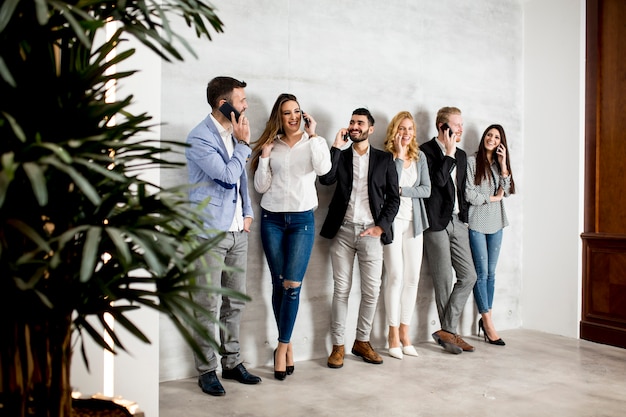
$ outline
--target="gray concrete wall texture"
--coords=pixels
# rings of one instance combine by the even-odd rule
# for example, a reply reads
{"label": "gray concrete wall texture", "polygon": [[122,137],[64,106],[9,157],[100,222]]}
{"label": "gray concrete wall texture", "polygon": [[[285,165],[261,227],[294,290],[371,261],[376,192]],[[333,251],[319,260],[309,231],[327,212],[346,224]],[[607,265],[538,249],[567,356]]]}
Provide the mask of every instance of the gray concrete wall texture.
{"label": "gray concrete wall texture", "polygon": [[[162,138],[184,141],[187,134],[210,110],[205,97],[206,83],[216,75],[229,75],[246,81],[253,141],[262,131],[277,94],[288,92],[296,95],[302,108],[313,115],[318,123],[317,133],[326,138],[330,146],[337,131],[348,124],[352,110],[358,107],[368,107],[376,119],[373,145],[381,148],[387,124],[398,111],[409,110],[418,122],[418,140],[421,144],[435,135],[434,117],[439,107],[453,105],[463,110],[465,131],[461,146],[469,155],[475,151],[483,131],[490,123],[501,123],[506,130],[518,193],[507,200],[506,205],[511,225],[506,229],[497,274],[494,319],[499,330],[521,327],[520,295],[522,286],[522,206],[524,195],[523,90],[523,0],[491,0],[469,1],[446,0],[376,1],[235,0],[215,2],[218,14],[225,24],[225,33],[215,35],[210,43],[186,37],[199,57],[188,56],[184,63],[162,64]],[[330,309],[333,284],[329,255],[329,241],[318,235],[304,282],[299,314],[292,340],[297,360],[327,356],[331,344],[329,334]],[[242,354],[248,364],[255,366],[271,363],[271,352],[276,345],[277,333],[270,305],[271,290],[269,271],[261,248],[258,216],[260,196],[250,187],[257,217],[250,235],[248,266],[248,292],[254,299],[247,305],[242,326]],[[167,321],[162,318],[160,336],[160,377],[162,381],[187,377],[195,375],[191,353]],[[440,329],[428,272],[424,270],[419,285],[417,306],[411,327],[413,342],[429,340],[431,332]],[[380,349],[386,348],[386,327],[383,301],[381,297],[372,335],[372,345]],[[354,337],[359,295],[358,271],[354,279],[345,344],[351,344]],[[475,334],[477,317],[474,300],[469,298],[458,330],[462,334]],[[333,188],[318,185],[319,204],[315,218],[318,232],[326,214]],[[187,183],[187,171],[161,173],[162,186]]]}

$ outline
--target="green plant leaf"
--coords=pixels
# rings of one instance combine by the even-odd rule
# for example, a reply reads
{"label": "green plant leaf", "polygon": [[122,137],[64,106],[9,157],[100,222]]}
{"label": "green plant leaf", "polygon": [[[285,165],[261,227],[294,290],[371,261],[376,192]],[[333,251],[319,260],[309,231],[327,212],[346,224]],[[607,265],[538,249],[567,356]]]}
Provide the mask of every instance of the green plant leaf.
{"label": "green plant leaf", "polygon": [[130,251],[127,244],[126,240],[123,235],[123,233],[120,229],[112,227],[106,227],[105,230],[111,239],[115,246],[117,250],[117,254],[119,255],[122,262],[125,266],[130,265],[132,260]]}
{"label": "green plant leaf", "polygon": [[89,183],[90,182],[70,165],[66,165],[52,157],[44,158],[44,162],[48,163],[53,166],[69,175],[76,184],[83,192],[88,199],[93,203],[91,204],[97,205],[101,203],[101,199],[99,194],[95,188]]}
{"label": "green plant leaf", "polygon": [[94,271],[96,263],[99,259],[99,255],[98,248],[100,243],[100,239],[102,231],[102,227],[90,227],[87,232],[85,243],[83,248],[80,272],[80,281],[85,282],[90,279]]}
{"label": "green plant leaf", "polygon": [[40,166],[36,163],[32,162],[26,162],[23,164],[23,168],[26,174],[30,181],[33,192],[40,206],[45,206],[48,202],[47,184],[42,170]]}
{"label": "green plant leaf", "polygon": [[[47,253],[52,251],[52,250],[47,241],[44,240],[41,235],[38,234],[34,228],[19,219],[7,219],[6,223],[22,233],[21,234],[29,239],[37,245],[38,249],[43,251]],[[23,257],[19,258],[23,260]]]}
{"label": "green plant leaf", "polygon": [[0,55],[0,75],[3,80],[12,87],[16,87],[16,83],[14,78],[11,73],[3,58]]}
{"label": "green plant leaf", "polygon": [[[26,137],[24,132],[21,127],[11,115],[3,111],[2,114],[6,119],[9,123],[16,137],[17,138],[22,142],[26,142]],[[1,56],[0,58],[0,69],[1,71],[2,67],[3,62]]]}
{"label": "green plant leaf", "polygon": [[0,33],[2,33],[12,17],[19,2],[19,0],[5,0],[0,7]]}

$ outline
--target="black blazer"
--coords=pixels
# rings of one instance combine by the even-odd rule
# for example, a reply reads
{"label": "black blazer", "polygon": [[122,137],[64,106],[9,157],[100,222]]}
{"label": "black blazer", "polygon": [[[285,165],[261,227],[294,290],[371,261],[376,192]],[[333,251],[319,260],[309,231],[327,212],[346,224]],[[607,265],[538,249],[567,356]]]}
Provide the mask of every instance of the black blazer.
{"label": "black blazer", "polygon": [[[384,232],[381,238],[383,244],[390,244],[393,238],[392,223],[398,211],[400,202],[398,179],[394,161],[391,153],[382,151],[374,148],[370,145],[370,153],[368,179],[368,190],[370,209],[376,225],[381,227]],[[328,212],[320,233],[321,236],[331,239],[335,236],[344,220],[352,191],[353,179],[353,152],[352,147],[342,150],[332,146],[331,151],[332,169],[326,174],[319,177],[320,183],[324,185],[330,185],[337,183],[329,208]]]}
{"label": "black blazer", "polygon": [[444,155],[439,146],[436,137],[421,145],[420,149],[426,154],[431,182],[431,196],[425,200],[426,209],[431,231],[439,231],[444,230],[452,218],[452,214],[454,205],[454,184],[451,180],[450,172],[456,167],[457,193],[459,208],[459,219],[463,222],[468,223],[468,210],[469,206],[465,197],[465,188],[467,161],[466,153],[461,149],[457,147],[454,158]]}

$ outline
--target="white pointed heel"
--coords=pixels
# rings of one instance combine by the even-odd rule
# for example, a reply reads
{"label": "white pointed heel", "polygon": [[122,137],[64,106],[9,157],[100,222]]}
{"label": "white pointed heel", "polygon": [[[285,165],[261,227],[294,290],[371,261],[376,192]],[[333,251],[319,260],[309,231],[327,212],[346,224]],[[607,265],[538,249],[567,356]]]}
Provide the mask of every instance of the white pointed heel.
{"label": "white pointed heel", "polygon": [[402,358],[403,360],[403,355],[402,348],[398,347],[394,347],[396,348],[389,348],[388,352],[390,356],[401,360]]}
{"label": "white pointed heel", "polygon": [[402,349],[403,354],[409,356],[419,356],[415,348],[411,345],[407,346],[403,346]]}

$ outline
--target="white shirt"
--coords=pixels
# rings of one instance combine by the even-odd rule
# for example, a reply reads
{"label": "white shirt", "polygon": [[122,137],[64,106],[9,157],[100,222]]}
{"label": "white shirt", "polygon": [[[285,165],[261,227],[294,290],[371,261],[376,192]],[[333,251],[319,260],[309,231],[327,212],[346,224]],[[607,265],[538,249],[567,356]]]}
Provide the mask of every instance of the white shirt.
{"label": "white shirt", "polygon": [[356,223],[369,225],[375,223],[370,209],[368,189],[368,178],[370,154],[370,146],[363,155],[359,155],[352,147],[353,157],[353,187],[345,217],[346,220]]}
{"label": "white shirt", "polygon": [[300,212],[317,209],[318,203],[317,191],[315,185],[317,176],[327,174],[332,166],[328,144],[324,138],[317,136],[310,138],[304,132],[301,139],[292,148],[282,140],[280,135],[274,140],[274,144],[269,157],[259,159],[259,164],[254,176],[254,186],[257,192],[262,193],[261,206],[266,210],[273,212]]}
{"label": "white shirt", "polygon": [[[217,128],[219,133],[226,148],[229,157],[231,157],[234,151],[234,147],[232,135],[232,127],[229,129],[225,129],[211,114],[211,118]],[[243,230],[243,202],[239,191],[237,194],[237,201],[235,215],[228,231],[233,232],[238,232]],[[240,187],[240,182],[238,179],[236,186],[238,191]]]}
{"label": "white shirt", "polygon": [[[409,167],[403,168],[399,183],[399,187],[412,187],[417,180],[417,165],[415,160],[411,160]],[[410,197],[405,197],[401,196],[400,201],[400,206],[397,214],[395,218],[413,222],[413,199]]]}

